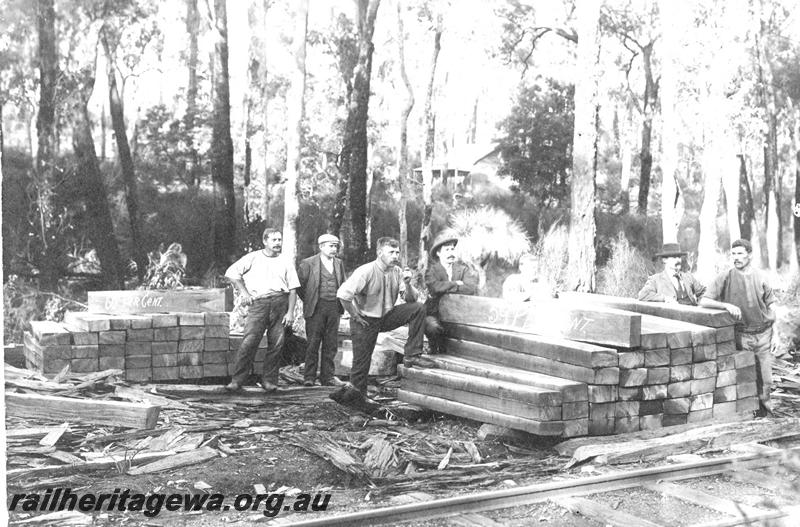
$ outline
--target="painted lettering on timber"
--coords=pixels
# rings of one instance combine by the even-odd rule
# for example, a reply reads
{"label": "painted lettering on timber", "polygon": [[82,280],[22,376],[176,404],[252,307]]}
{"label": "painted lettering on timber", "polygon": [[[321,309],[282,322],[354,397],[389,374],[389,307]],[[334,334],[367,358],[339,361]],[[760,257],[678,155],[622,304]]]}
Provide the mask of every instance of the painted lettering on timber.
{"label": "painted lettering on timber", "polygon": [[149,291],[143,291],[141,295],[131,295],[108,297],[105,300],[105,309],[112,312],[121,308],[158,308],[164,306],[164,294],[160,294]]}
{"label": "painted lettering on timber", "polygon": [[589,326],[591,326],[594,321],[594,319],[586,317],[585,315],[580,315],[580,317],[573,319],[571,328],[573,331],[582,332],[586,331]]}
{"label": "painted lettering on timber", "polygon": [[[544,324],[548,326],[552,324],[552,328],[567,327],[567,332],[586,332],[594,324],[596,320],[583,314],[578,315],[571,318],[555,313],[551,313],[554,318],[548,317],[540,317],[530,323],[539,325]],[[529,310],[512,309],[506,306],[489,309],[486,319],[488,324],[502,325],[521,328],[527,327],[529,314]]]}

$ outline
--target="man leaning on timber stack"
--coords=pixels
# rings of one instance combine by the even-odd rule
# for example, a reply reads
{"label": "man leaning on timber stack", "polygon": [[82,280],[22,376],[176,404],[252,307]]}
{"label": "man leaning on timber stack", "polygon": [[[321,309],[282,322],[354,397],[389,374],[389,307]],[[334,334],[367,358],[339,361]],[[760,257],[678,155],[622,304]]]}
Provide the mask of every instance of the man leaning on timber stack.
{"label": "man leaning on timber stack", "polygon": [[425,303],[427,312],[425,323],[425,333],[428,338],[431,354],[444,352],[443,343],[445,332],[439,320],[439,302],[442,296],[447,293],[453,293],[467,295],[477,295],[479,277],[463,262],[457,261],[456,254],[456,248],[458,241],[458,234],[453,229],[445,229],[435,238],[430,251],[431,259],[424,278],[429,295]]}
{"label": "man leaning on timber stack", "polygon": [[307,346],[305,358],[304,386],[314,386],[317,373],[318,353],[321,343],[320,382],[323,386],[339,386],[345,384],[334,376],[334,360],[337,350],[337,342],[340,316],[343,312],[343,308],[336,296],[339,287],[345,280],[345,270],[341,259],[337,258],[340,243],[338,238],[331,234],[324,234],[318,237],[319,253],[300,262],[298,274],[300,284],[299,294],[303,301],[303,314],[305,319],[307,339]]}
{"label": "man leaning on timber stack", "polygon": [[263,232],[262,239],[265,248],[247,254],[229,267],[225,274],[239,293],[242,304],[249,307],[245,323],[243,339],[236,354],[235,368],[231,381],[225,388],[229,391],[239,391],[247,379],[253,366],[253,360],[259,343],[266,329],[268,341],[268,348],[264,358],[263,370],[261,375],[262,387],[267,393],[275,392],[278,388],[279,363],[284,341],[284,328],[292,326],[294,319],[294,311],[296,300],[296,290],[300,285],[293,263],[281,256],[282,244],[282,234],[278,229],[268,228]]}
{"label": "man leaning on timber stack", "polygon": [[683,257],[689,253],[682,251],[678,243],[667,243],[662,246],[661,251],[655,254],[654,258],[660,258],[663,264],[662,272],[650,276],[638,294],[639,301],[674,303],[697,306],[707,289],[692,274],[683,271]]}
{"label": "man leaning on timber stack", "polygon": [[748,240],[739,239],[732,243],[730,255],[733,267],[718,275],[710,285],[706,294],[710,298],[731,304],[736,307],[738,313],[731,313],[740,321],[735,327],[737,348],[754,352],[756,364],[756,383],[759,394],[760,406],[754,415],[761,417],[771,415],[770,392],[772,384],[772,351],[775,345],[772,327],[776,317],[772,306],[775,302],[774,294],[763,271],[752,267],[752,245]]}
{"label": "man leaning on timber stack", "polygon": [[638,294],[639,301],[674,303],[695,306],[701,305],[707,307],[726,310],[737,319],[739,311],[737,307],[731,304],[717,301],[706,296],[706,287],[701,283],[690,273],[683,271],[683,257],[689,253],[682,251],[678,243],[667,243],[662,246],[662,250],[654,255],[660,257],[663,264],[663,271],[649,277],[647,281]]}
{"label": "man leaning on timber stack", "polygon": [[[377,259],[359,267],[353,273],[339,288],[337,296],[350,315],[350,324],[353,349],[353,361],[349,385],[344,386],[341,391],[330,396],[336,400],[358,400],[370,402],[367,396],[367,381],[372,355],[379,332],[391,330],[405,324],[409,325],[408,337],[404,349],[405,355],[404,366],[429,367],[434,365],[432,361],[422,356],[425,315],[425,306],[417,301],[418,293],[411,284],[412,273],[408,268],[401,270],[398,266],[400,255],[399,242],[393,238],[383,237],[377,240]],[[399,296],[403,296],[406,303],[395,305]]]}

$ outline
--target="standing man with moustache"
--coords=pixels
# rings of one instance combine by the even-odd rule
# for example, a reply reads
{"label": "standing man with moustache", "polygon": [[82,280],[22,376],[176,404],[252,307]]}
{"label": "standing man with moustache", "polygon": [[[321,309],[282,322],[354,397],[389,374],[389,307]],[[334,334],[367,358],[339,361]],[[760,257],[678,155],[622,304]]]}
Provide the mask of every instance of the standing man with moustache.
{"label": "standing man with moustache", "polygon": [[247,379],[253,366],[253,360],[259,343],[266,330],[268,341],[268,348],[265,356],[261,378],[263,388],[268,394],[277,391],[279,365],[284,339],[284,328],[292,326],[297,295],[296,290],[300,285],[293,263],[281,256],[282,244],[282,234],[278,229],[266,228],[262,236],[264,249],[248,253],[228,268],[225,274],[240,295],[242,304],[249,307],[244,329],[243,339],[237,351],[234,371],[231,382],[225,387],[228,391],[239,391]]}
{"label": "standing man with moustache", "polygon": [[[401,270],[398,266],[400,258],[400,247],[397,239],[383,237],[377,240],[377,259],[361,266],[340,286],[336,295],[350,315],[350,323],[353,348],[353,362],[350,380],[352,387],[347,386],[342,390],[355,392],[362,400],[366,399],[368,374],[374,349],[379,332],[391,330],[408,323],[408,338],[405,345],[404,366],[429,367],[434,365],[432,361],[422,356],[425,316],[425,306],[416,301],[419,295],[411,283],[412,274],[410,269]],[[403,296],[406,303],[395,305],[399,296]],[[353,394],[344,394],[346,399]]]}
{"label": "standing man with moustache", "polygon": [[305,319],[308,344],[305,357],[304,386],[313,386],[317,376],[318,353],[321,344],[322,348],[320,364],[320,381],[323,386],[338,386],[344,384],[334,374],[334,359],[336,354],[339,323],[343,308],[336,296],[339,287],[345,280],[345,271],[343,263],[337,256],[340,243],[336,235],[324,234],[318,238],[319,253],[300,262],[298,274],[300,285],[299,294],[303,301],[303,314]]}
{"label": "standing man with moustache", "polygon": [[727,303],[734,307],[728,311],[739,321],[735,327],[737,349],[750,351],[754,354],[756,363],[756,384],[760,405],[755,414],[758,418],[771,415],[770,393],[772,385],[772,351],[775,346],[773,327],[776,317],[773,307],[776,300],[773,291],[764,272],[751,266],[752,246],[748,240],[739,239],[732,243],[730,255],[733,267],[717,276],[708,288],[707,297]]}

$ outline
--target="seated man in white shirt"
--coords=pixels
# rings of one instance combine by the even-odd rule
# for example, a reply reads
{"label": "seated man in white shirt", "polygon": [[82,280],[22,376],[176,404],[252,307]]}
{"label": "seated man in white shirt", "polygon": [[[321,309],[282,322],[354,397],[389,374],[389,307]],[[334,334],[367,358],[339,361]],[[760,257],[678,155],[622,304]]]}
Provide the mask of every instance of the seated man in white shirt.
{"label": "seated man in white shirt", "polygon": [[249,307],[244,329],[243,340],[237,352],[235,366],[231,381],[225,388],[230,391],[238,391],[247,379],[253,366],[253,361],[259,342],[267,330],[268,346],[261,375],[263,388],[268,394],[277,390],[279,363],[284,341],[284,328],[293,325],[296,299],[296,289],[300,286],[294,264],[280,255],[282,248],[282,234],[278,229],[267,228],[262,235],[264,249],[247,254],[230,266],[225,275],[231,282],[241,296],[242,304]]}

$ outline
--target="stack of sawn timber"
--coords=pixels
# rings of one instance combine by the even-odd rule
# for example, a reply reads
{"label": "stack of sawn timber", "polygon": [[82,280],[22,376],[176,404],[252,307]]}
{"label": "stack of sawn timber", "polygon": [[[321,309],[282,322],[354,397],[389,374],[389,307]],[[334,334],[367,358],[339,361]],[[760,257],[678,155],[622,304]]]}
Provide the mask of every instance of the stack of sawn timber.
{"label": "stack of sawn timber", "polygon": [[[440,313],[448,329],[447,354],[433,357],[437,364],[437,370],[407,369],[398,398],[440,411],[540,434],[569,436],[610,434],[703,420],[753,410],[756,406],[753,358],[735,351],[731,318],[722,312],[704,309],[686,316],[681,306],[673,309],[682,314],[680,321],[616,309],[625,306],[602,302],[601,295],[586,295],[540,303],[513,303],[498,299],[449,295],[440,302]],[[690,320],[715,324],[711,328],[685,321]],[[547,392],[533,396],[536,390]]]}
{"label": "stack of sawn timber", "polygon": [[[86,373],[112,369],[124,369],[127,381],[155,381],[227,376],[241,337],[230,336],[228,312],[208,312],[117,314],[78,312],[66,312],[63,323],[44,321],[30,321],[31,330],[24,335],[26,367],[44,374],[57,374],[67,366],[75,373]],[[266,337],[259,345],[259,356],[263,357],[266,346]]]}
{"label": "stack of sawn timber", "polygon": [[[654,302],[641,302],[633,299],[603,295],[567,292],[561,295],[563,301],[573,304],[603,306],[642,314],[642,330],[641,349],[619,353],[621,378],[617,401],[630,403],[628,420],[615,419],[615,433],[637,429],[633,414],[638,401],[639,429],[658,427],[659,414],[663,426],[705,421],[714,418],[726,418],[738,413],[747,414],[758,408],[755,363],[753,353],[737,350],[734,340],[734,321],[726,311]],[[662,356],[665,337],[669,354],[668,382],[661,383],[668,373]],[[612,433],[609,422],[603,424],[598,418],[595,433]],[[645,384],[637,385],[645,369]]]}

